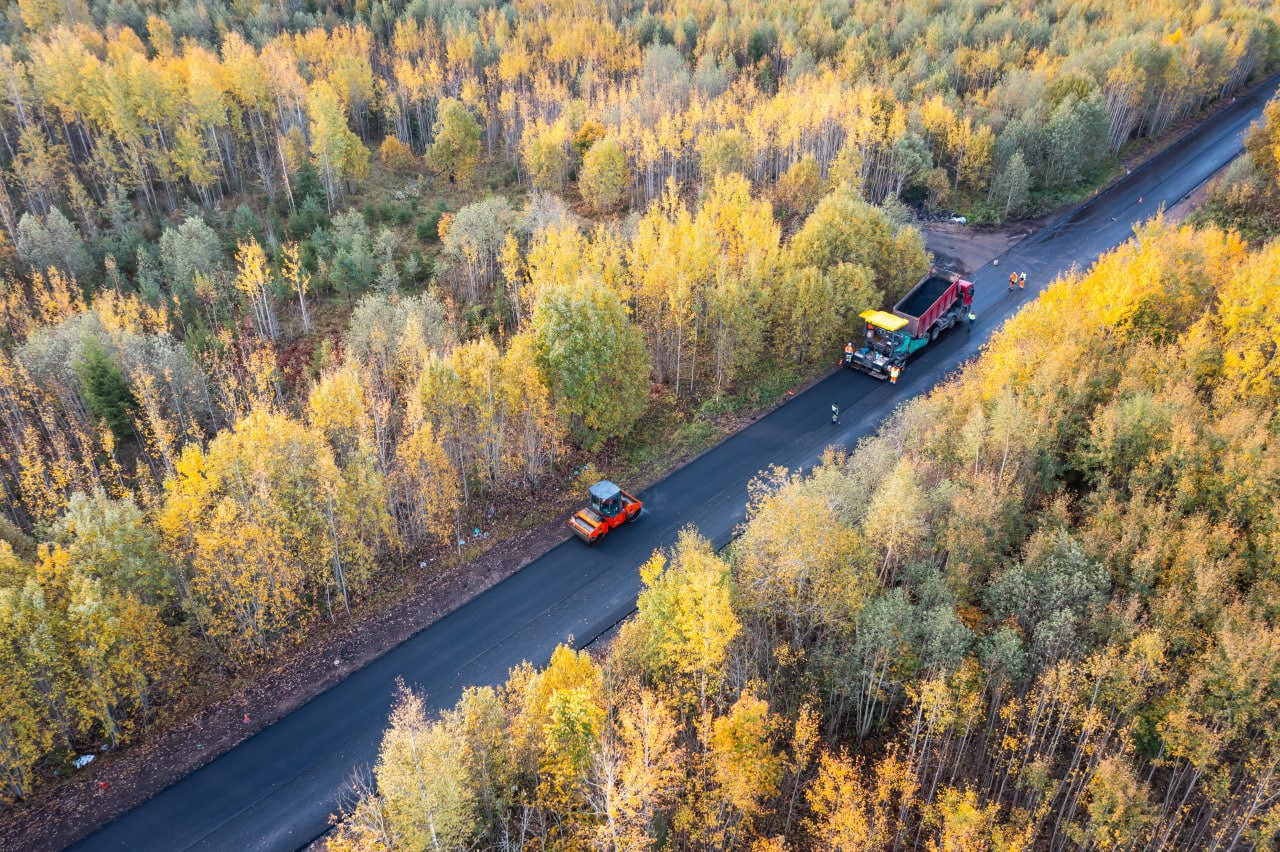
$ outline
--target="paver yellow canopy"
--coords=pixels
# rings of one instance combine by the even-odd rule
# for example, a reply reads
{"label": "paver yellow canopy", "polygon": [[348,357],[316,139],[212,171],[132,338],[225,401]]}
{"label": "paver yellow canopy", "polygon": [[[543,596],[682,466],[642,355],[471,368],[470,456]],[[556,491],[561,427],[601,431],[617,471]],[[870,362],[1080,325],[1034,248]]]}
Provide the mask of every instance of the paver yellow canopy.
{"label": "paver yellow canopy", "polygon": [[880,310],[869,310],[861,313],[859,316],[869,323],[889,331],[897,331],[910,322],[905,318]]}

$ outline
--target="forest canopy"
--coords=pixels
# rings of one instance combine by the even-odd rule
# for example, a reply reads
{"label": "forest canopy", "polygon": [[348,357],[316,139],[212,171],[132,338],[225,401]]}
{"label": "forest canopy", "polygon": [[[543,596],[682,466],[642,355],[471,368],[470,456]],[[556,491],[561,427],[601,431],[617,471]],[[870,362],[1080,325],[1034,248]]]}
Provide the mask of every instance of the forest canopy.
{"label": "forest canopy", "polygon": [[[0,17],[0,799],[19,802],[69,770],[77,752],[133,743],[242,675],[261,670],[384,590],[430,573],[503,509],[553,505],[592,465],[668,462],[777,396],[821,370],[867,308],[887,307],[931,268],[919,220],[956,211],[988,222],[1038,213],[1094,192],[1138,142],[1162,136],[1280,66],[1276,10],[1268,4],[905,2],[459,2],[380,0],[368,3],[17,0]],[[760,830],[795,838],[822,809],[797,783],[828,750],[828,798],[849,795],[850,771],[831,744],[887,735],[925,677],[982,672],[989,721],[1066,654],[1081,665],[1119,640],[1113,570],[1075,517],[1122,470],[1148,477],[1112,497],[1184,508],[1206,487],[1221,512],[1252,487],[1250,462],[1222,475],[1168,460],[1148,471],[1151,453],[1188,453],[1179,408],[1201,388],[1143,392],[1099,421],[1097,440],[1033,438],[1013,397],[986,398],[963,428],[984,454],[1003,436],[999,480],[970,494],[924,449],[881,472],[889,494],[865,505],[866,523],[893,526],[884,553],[857,512],[831,519],[805,483],[860,475],[836,460],[809,478],[780,473],[753,498],[753,531],[728,561],[691,538],[650,568],[649,601],[669,601],[680,628],[632,627],[628,676],[648,690],[630,723],[674,743],[660,784],[638,800],[644,831],[686,830],[716,809],[705,843],[729,843]],[[1200,293],[1101,317],[1108,329],[1144,328],[1146,347],[1186,346],[1198,378],[1217,363],[1249,407],[1268,401],[1275,373],[1257,362],[1268,290],[1228,289],[1248,255],[1233,235],[1197,236],[1151,232],[1207,267]],[[584,660],[565,660],[577,690],[522,721],[520,773],[538,765],[546,725],[557,724],[564,752],[536,803],[539,832],[593,826],[579,783],[601,748],[639,748],[613,711],[617,685]],[[938,797],[979,822],[1068,800],[964,786],[955,771],[901,808],[913,831],[939,831]],[[1163,598],[1154,543],[1131,583],[1168,620],[1167,655],[1208,653],[1220,612]],[[728,593],[733,571],[761,574],[784,562],[811,606],[778,636],[762,631],[775,588],[739,584],[710,611],[682,610],[685,594]],[[1185,538],[1209,548],[1177,569],[1197,578],[1201,563],[1261,554],[1261,520],[1213,514]],[[464,785],[442,788],[441,821],[482,838],[509,825],[513,804]],[[806,567],[766,509],[783,496],[830,522],[832,561]],[[908,672],[889,672],[875,649],[910,640],[899,620],[920,617],[940,631]],[[1250,774],[1223,775],[1203,761],[1162,790],[1197,806]],[[1274,190],[1273,124],[1254,137],[1244,207]],[[862,692],[838,692],[828,669],[850,641],[879,668]],[[1164,784],[1165,763],[1102,747],[1120,786]],[[1078,567],[1046,612],[1016,609],[1019,589],[1048,582],[1060,563]],[[1202,594],[1262,588],[1265,571],[1230,562]],[[969,501],[998,543],[953,523],[938,493]],[[772,668],[793,673],[802,695],[776,696],[741,679]],[[682,815],[664,805],[678,778],[695,773],[710,785]],[[1015,506],[1046,512],[1052,503],[1066,526],[1014,524]],[[792,757],[779,756],[780,720],[808,732]],[[691,707],[657,688],[668,681],[697,692],[698,734]],[[891,525],[897,498],[916,508],[910,524]],[[708,640],[692,661],[665,642]],[[978,482],[991,475],[991,459],[964,456]],[[860,591],[852,598],[810,588],[837,581]],[[1015,557],[1028,567],[997,583],[997,568]],[[476,694],[495,719],[506,693]],[[1230,317],[1240,335],[1219,335],[1209,316]],[[735,774],[744,754],[760,767],[754,781]],[[427,725],[447,759],[458,741]],[[966,762],[990,744],[961,736]],[[1179,498],[1152,489],[1176,472]],[[1228,434],[1247,425],[1212,407]],[[1191,814],[1164,837],[1204,826]],[[881,632],[858,633],[864,606]],[[1154,714],[1142,742],[1163,743]],[[419,725],[410,697],[400,716]]]}
{"label": "forest canopy", "polygon": [[42,221],[55,211],[92,239],[131,198],[148,214],[170,213],[187,197],[208,208],[253,191],[273,200],[278,218],[292,216],[314,182],[329,210],[368,175],[375,147],[400,170],[417,159],[448,183],[471,183],[480,163],[512,167],[519,182],[557,192],[579,179],[583,196],[597,209],[652,203],[672,178],[683,184],[733,170],[804,205],[804,168],[854,181],[873,203],[904,196],[1006,216],[1101,175],[1110,156],[1133,137],[1153,136],[1276,65],[1278,44],[1274,10],[1249,3],[1035,3],[857,3],[839,9],[822,2],[713,4],[495,3],[217,4],[23,1],[9,6],[0,61],[4,77],[1,219],[14,244],[24,212]]}

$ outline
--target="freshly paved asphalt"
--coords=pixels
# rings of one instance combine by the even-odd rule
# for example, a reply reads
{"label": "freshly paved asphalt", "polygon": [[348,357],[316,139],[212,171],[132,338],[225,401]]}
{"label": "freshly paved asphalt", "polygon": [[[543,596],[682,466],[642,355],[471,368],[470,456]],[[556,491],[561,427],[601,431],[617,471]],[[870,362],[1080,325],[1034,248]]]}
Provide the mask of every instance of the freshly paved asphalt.
{"label": "freshly paved asphalt", "polygon": [[[747,482],[761,469],[773,462],[795,470],[813,465],[827,445],[852,444],[872,431],[898,403],[925,391],[977,351],[990,334],[1046,283],[1075,264],[1082,267],[1131,236],[1133,224],[1182,199],[1242,150],[1242,135],[1275,89],[1275,78],[1208,121],[1089,204],[1014,246],[995,267],[985,266],[975,272],[977,321],[972,332],[958,329],[921,354],[896,386],[841,369],[643,493],[646,513],[637,524],[618,529],[593,550],[572,538],[250,739],[91,836],[80,845],[86,849],[297,849],[324,833],[339,796],[356,767],[372,763],[399,676],[424,691],[432,705],[447,706],[456,701],[463,686],[503,682],[509,669],[524,660],[543,665],[559,642],[586,644],[632,611],[639,588],[638,566],[656,548],[672,544],[680,528],[692,523],[719,547],[744,519]],[[1009,270],[1028,271],[1027,292],[1008,294],[1006,277]],[[830,423],[830,404],[840,404],[844,425]]]}

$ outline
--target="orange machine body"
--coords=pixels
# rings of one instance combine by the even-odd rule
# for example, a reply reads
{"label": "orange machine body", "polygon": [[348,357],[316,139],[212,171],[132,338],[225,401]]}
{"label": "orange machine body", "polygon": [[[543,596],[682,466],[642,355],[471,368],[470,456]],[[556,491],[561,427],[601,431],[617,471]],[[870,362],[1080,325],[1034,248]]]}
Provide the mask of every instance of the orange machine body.
{"label": "orange machine body", "polygon": [[592,486],[589,491],[591,501],[589,506],[576,513],[570,520],[571,530],[587,544],[595,544],[611,530],[625,523],[633,522],[639,517],[643,507],[642,501],[621,489],[610,481],[604,480]]}

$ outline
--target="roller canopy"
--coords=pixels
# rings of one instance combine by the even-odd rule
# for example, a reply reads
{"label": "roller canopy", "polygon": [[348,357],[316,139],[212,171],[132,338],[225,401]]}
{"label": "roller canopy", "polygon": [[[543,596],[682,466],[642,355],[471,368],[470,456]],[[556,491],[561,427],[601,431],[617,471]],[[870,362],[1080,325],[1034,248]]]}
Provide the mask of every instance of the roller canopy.
{"label": "roller canopy", "polygon": [[613,498],[620,494],[620,488],[610,481],[604,480],[590,487],[589,492],[592,497],[599,502],[604,502]]}

